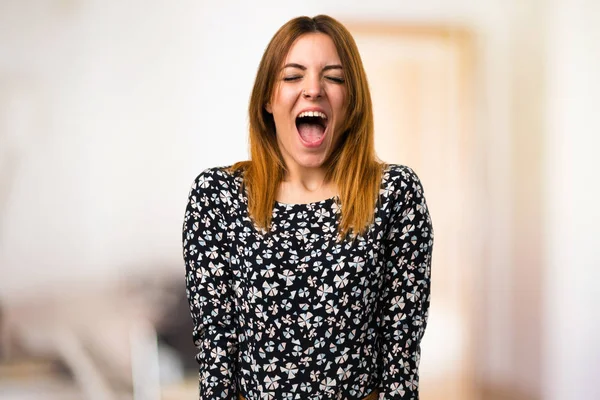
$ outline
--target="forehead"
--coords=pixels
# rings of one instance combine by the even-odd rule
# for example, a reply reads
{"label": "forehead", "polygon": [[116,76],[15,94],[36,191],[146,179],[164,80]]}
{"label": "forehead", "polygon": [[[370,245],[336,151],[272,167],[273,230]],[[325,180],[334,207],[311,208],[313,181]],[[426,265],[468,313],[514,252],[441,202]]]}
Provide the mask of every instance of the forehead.
{"label": "forehead", "polygon": [[288,63],[298,63],[304,65],[309,65],[314,63],[319,64],[340,63],[338,52],[332,39],[327,35],[323,33],[307,33],[299,37],[292,45],[289,50],[287,55],[284,60],[284,65]]}

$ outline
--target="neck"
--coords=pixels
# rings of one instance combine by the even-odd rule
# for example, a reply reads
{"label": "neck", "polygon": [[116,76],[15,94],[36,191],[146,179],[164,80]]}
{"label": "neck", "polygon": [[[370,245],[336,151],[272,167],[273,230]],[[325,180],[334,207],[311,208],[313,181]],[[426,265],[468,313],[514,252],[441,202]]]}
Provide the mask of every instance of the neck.
{"label": "neck", "polygon": [[327,185],[326,179],[326,171],[322,168],[307,168],[295,166],[296,167],[289,168],[284,177],[283,183],[287,186],[297,188],[295,189],[310,192],[317,192],[325,186]]}
{"label": "neck", "polygon": [[308,203],[321,200],[332,197],[337,194],[335,185],[331,182],[325,179],[326,173],[324,169],[320,168],[290,168],[284,177],[278,189],[276,196],[276,200],[281,202],[294,204],[299,203]]}

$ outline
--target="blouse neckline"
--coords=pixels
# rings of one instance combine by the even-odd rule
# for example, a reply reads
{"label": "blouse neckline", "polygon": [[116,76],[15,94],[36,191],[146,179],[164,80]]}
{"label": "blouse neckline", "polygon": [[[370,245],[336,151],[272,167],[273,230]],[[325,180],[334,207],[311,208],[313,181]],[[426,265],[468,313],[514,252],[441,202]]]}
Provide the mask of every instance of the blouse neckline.
{"label": "blouse neckline", "polygon": [[285,208],[300,208],[304,207],[308,208],[318,206],[326,205],[334,202],[339,198],[337,194],[336,196],[331,197],[321,200],[305,203],[286,203],[280,202],[276,200],[274,202],[276,207]]}

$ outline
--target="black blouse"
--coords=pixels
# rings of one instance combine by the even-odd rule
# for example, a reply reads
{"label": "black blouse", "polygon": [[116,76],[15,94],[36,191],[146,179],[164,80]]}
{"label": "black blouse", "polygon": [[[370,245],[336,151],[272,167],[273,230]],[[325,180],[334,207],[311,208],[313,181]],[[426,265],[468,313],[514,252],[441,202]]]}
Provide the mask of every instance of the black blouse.
{"label": "black blouse", "polygon": [[272,225],[268,233],[255,228],[248,215],[247,200],[240,173],[230,174],[225,167],[207,169],[196,178],[191,189],[183,226],[183,251],[186,267],[187,294],[194,326],[193,337],[199,352],[196,357],[200,367],[200,399],[237,400],[238,393],[250,400],[315,399],[361,399],[377,388],[380,392],[379,400],[418,399],[418,368],[420,356],[420,342],[426,327],[430,297],[430,272],[433,237],[432,224],[419,178],[409,167],[392,164],[385,167],[374,222],[363,236],[339,241],[336,235],[340,210],[337,197],[306,204],[274,203]]}

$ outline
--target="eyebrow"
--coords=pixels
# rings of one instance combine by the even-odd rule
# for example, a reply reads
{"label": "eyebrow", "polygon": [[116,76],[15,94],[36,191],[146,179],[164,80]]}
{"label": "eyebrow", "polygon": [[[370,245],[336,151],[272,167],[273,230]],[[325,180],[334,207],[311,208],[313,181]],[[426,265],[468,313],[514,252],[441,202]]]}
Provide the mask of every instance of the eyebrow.
{"label": "eyebrow", "polygon": [[[307,67],[303,65],[295,63],[289,63],[283,66],[283,68],[295,68],[300,69],[304,71],[308,68]],[[323,71],[331,70],[336,69],[343,69],[342,65],[336,64],[332,64],[334,65],[328,65],[323,68]]]}

